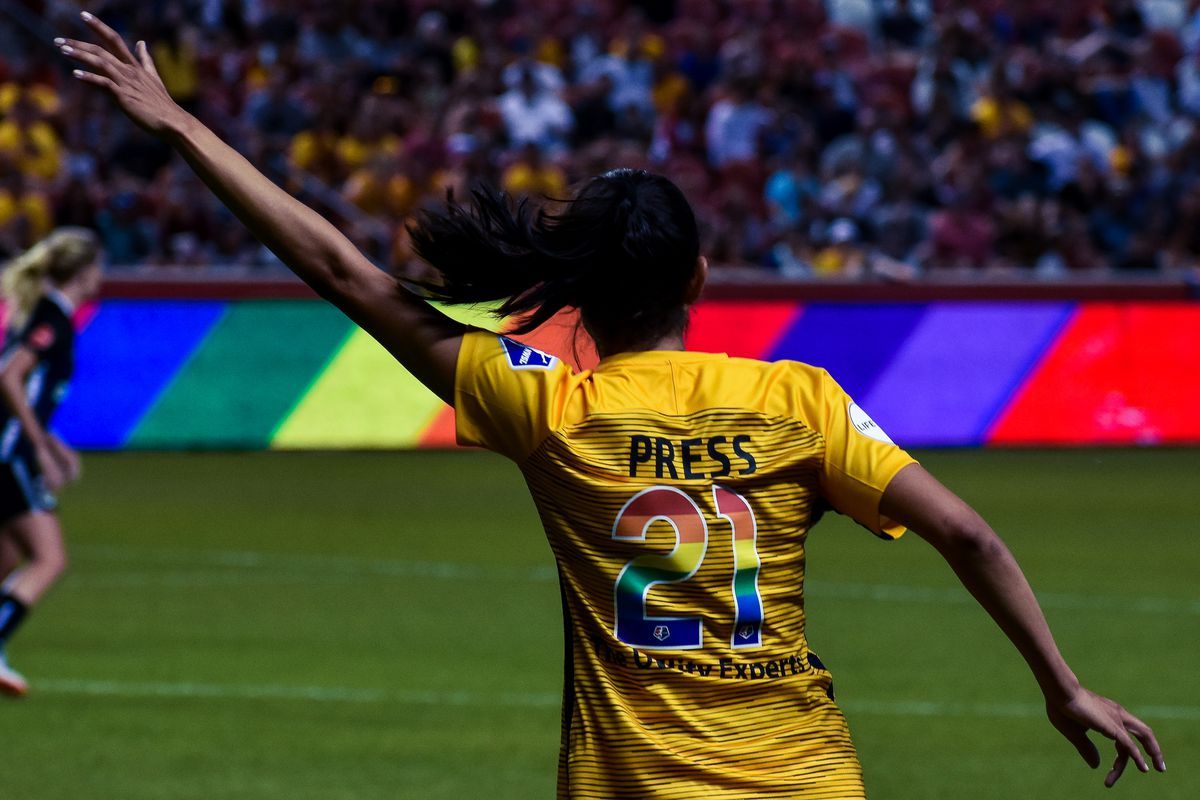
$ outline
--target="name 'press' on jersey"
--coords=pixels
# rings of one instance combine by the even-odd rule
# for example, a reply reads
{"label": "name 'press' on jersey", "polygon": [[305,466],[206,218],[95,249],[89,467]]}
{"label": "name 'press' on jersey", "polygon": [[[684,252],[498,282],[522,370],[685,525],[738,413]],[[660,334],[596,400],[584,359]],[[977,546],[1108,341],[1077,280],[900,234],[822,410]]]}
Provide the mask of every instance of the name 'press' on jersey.
{"label": "name 'press' on jersey", "polygon": [[862,798],[861,772],[844,718],[833,702],[831,676],[807,645],[804,602],[805,542],[809,529],[827,507],[848,515],[880,536],[894,539],[904,531],[878,514],[881,494],[898,471],[912,462],[823,370],[795,362],[763,362],[698,352],[650,351],[609,356],[594,370],[575,372],[556,358],[495,334],[473,332],[464,337],[456,374],[457,435],[460,443],[488,448],[515,460],[526,478],[558,565],[564,608],[567,664],[558,788],[559,798],[748,800],[752,798]]}

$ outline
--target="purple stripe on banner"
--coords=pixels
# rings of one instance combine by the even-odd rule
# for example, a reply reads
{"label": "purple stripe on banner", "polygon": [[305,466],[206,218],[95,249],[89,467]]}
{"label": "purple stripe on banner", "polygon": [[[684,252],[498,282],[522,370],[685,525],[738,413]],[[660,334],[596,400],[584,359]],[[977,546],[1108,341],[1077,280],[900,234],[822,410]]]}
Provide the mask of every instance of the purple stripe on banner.
{"label": "purple stripe on banner", "polygon": [[1004,407],[1070,315],[1073,306],[1068,303],[942,303],[929,306],[928,314],[860,403],[896,442],[904,446],[929,445],[979,445],[996,414]]}
{"label": "purple stripe on banner", "polygon": [[183,301],[125,301],[109,300],[102,303],[99,311],[77,340],[75,359],[76,371],[68,394],[54,421],[56,428],[72,445],[91,448],[113,449],[122,447],[138,422],[192,354],[223,313],[226,304],[221,302]]}
{"label": "purple stripe on banner", "polygon": [[769,356],[770,360],[790,359],[825,368],[852,397],[865,396],[926,313],[926,306],[911,304],[815,304],[806,306],[798,321],[784,333]]}

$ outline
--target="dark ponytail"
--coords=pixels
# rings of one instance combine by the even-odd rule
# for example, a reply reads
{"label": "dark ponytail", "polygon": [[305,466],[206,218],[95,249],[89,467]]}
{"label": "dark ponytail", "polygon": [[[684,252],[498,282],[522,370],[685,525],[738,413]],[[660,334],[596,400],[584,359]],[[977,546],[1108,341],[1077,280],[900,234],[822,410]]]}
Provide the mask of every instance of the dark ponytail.
{"label": "dark ponytail", "polygon": [[502,300],[496,315],[516,319],[510,331],[525,334],[566,308],[579,308],[582,322],[605,352],[633,349],[686,326],[687,293],[697,268],[699,245],[695,216],[681,191],[666,178],[639,170],[621,169],[591,179],[558,210],[535,208],[525,199],[514,205],[506,195],[488,187],[474,190],[467,206],[451,203],[445,211],[425,212],[410,229],[415,252],[441,275],[441,281],[421,284],[433,297],[453,304]]}

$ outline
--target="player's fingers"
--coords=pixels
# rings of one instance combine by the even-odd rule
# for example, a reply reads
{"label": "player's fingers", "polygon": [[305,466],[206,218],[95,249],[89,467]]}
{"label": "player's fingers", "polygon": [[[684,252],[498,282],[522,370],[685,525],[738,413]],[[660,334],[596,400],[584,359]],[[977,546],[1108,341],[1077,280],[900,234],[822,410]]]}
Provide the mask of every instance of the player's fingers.
{"label": "player's fingers", "polygon": [[1100,765],[1101,759],[1099,748],[1088,738],[1086,729],[1073,727],[1068,729],[1059,729],[1075,748],[1088,766],[1094,769]]}
{"label": "player's fingers", "polygon": [[53,41],[63,54],[73,57],[78,57],[83,54],[87,54],[109,62],[115,65],[119,63],[114,56],[102,47],[89,42],[71,39],[58,38]]}
{"label": "player's fingers", "polygon": [[139,40],[135,46],[135,52],[142,67],[148,72],[158,78],[159,76],[158,72],[144,40]]}
{"label": "player's fingers", "polygon": [[1104,783],[1106,788],[1111,788],[1121,776],[1125,769],[1128,759],[1128,754],[1119,751],[1112,768],[1106,776]]}
{"label": "player's fingers", "polygon": [[116,89],[116,85],[112,80],[104,76],[77,69],[72,72],[74,77],[86,83],[93,84],[111,91]]}
{"label": "player's fingers", "polygon": [[83,11],[80,16],[88,26],[94,30],[109,51],[111,53],[125,63],[133,64],[137,63],[122,37],[113,29],[91,13]]}
{"label": "player's fingers", "polygon": [[1160,746],[1150,726],[1138,718],[1123,710],[1125,727],[1140,743],[1150,757],[1155,768],[1161,772],[1165,771],[1165,760]]}
{"label": "player's fingers", "polygon": [[109,52],[102,47],[88,41],[58,37],[53,40],[55,46],[60,48],[69,47],[74,50],[88,52],[100,56],[113,57]]}
{"label": "player's fingers", "polygon": [[111,76],[114,65],[112,57],[106,54],[102,55],[67,44],[60,46],[60,51],[66,56],[87,66],[99,73]]}
{"label": "player's fingers", "polygon": [[1049,719],[1054,728],[1073,745],[1085,762],[1092,768],[1098,767],[1100,763],[1100,752],[1088,736],[1088,727],[1066,716],[1055,709],[1051,708],[1047,710]]}
{"label": "player's fingers", "polygon": [[1123,729],[1117,741],[1118,748],[1124,750],[1134,762],[1140,771],[1145,773],[1150,771],[1142,751],[1129,735]]}

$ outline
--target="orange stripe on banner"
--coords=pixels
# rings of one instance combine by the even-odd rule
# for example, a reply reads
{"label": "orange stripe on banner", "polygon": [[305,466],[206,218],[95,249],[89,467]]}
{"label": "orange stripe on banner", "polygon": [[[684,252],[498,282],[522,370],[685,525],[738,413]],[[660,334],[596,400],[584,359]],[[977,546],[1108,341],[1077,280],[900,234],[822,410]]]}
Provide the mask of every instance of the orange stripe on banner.
{"label": "orange stripe on banner", "polygon": [[558,357],[578,370],[594,368],[599,360],[593,341],[582,329],[577,327],[578,311],[562,311],[531,333],[511,337],[524,344]]}
{"label": "orange stripe on banner", "polygon": [[454,409],[445,405],[437,414],[421,434],[419,440],[419,447],[439,448],[457,447]]}

